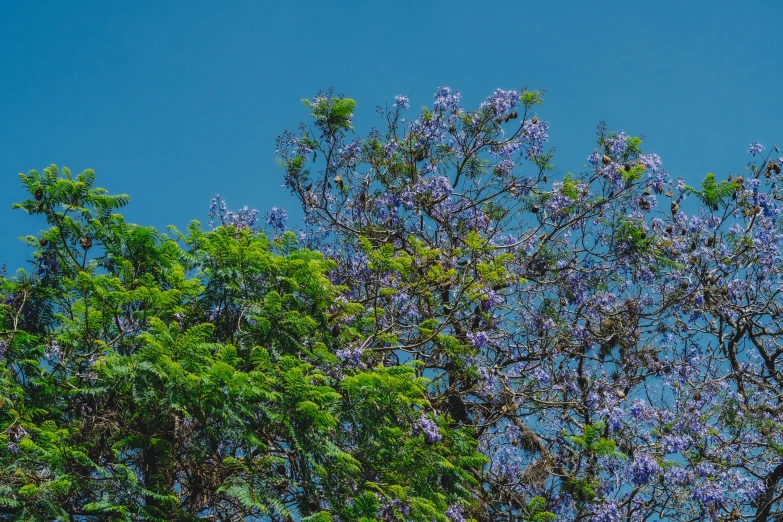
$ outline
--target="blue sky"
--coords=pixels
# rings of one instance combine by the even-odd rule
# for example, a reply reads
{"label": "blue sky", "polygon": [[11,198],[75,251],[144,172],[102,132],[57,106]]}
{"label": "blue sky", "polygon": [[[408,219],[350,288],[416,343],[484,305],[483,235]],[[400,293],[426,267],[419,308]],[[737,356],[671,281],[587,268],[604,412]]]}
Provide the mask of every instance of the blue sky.
{"label": "blue sky", "polygon": [[647,135],[644,151],[659,153],[668,171],[696,184],[709,170],[720,176],[743,170],[749,141],[783,145],[779,94],[783,77],[783,3],[777,0],[680,2],[580,1],[434,2],[420,0],[387,2],[212,1],[104,2],[3,2],[0,10],[0,264],[7,260],[11,271],[22,264],[29,249],[16,239],[42,229],[43,223],[9,208],[23,196],[16,174],[55,163],[73,170],[96,169],[99,187],[130,194],[133,200],[124,213],[130,221],[162,228],[169,223],[181,227],[194,218],[206,223],[209,198],[219,192],[233,209],[246,205],[265,211],[274,206],[297,207],[282,187],[282,173],[275,163],[275,136],[307,116],[299,100],[331,86],[358,101],[357,129],[374,124],[374,106],[392,101],[395,94],[409,94],[413,108],[430,103],[437,86],[447,85],[462,92],[467,107],[475,106],[496,87],[547,89],[539,115],[550,122],[550,144],[556,146],[556,172],[580,171],[593,147],[595,127],[603,119],[611,129]]}

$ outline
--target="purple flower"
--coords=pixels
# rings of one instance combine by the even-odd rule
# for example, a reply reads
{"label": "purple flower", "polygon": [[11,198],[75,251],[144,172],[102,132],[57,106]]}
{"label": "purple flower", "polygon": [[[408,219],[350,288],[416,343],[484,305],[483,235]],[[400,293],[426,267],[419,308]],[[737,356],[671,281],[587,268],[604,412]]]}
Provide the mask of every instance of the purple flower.
{"label": "purple flower", "polygon": [[439,88],[435,95],[433,107],[435,112],[449,112],[460,109],[459,104],[462,95],[459,92],[453,91],[448,87],[443,87]]}
{"label": "purple flower", "polygon": [[621,131],[614,136],[610,137],[606,140],[608,144],[613,155],[617,155],[621,154],[625,151],[627,143],[627,136],[625,132]]}
{"label": "purple flower", "polygon": [[693,443],[693,439],[688,435],[665,435],[662,440],[665,454],[675,454],[688,449]]}
{"label": "purple flower", "polygon": [[399,108],[401,110],[407,110],[410,106],[408,97],[403,95],[399,95],[395,96],[395,102],[394,106]]}
{"label": "purple flower", "polygon": [[754,156],[758,154],[764,150],[765,148],[764,146],[757,142],[756,143],[752,143],[749,145],[748,154],[752,156]]}
{"label": "purple flower", "polygon": [[426,442],[431,444],[439,442],[442,440],[442,436],[436,423],[431,419],[423,415],[422,415],[414,426],[413,433],[414,436],[421,434],[423,434]]}
{"label": "purple flower", "polygon": [[466,518],[464,517],[462,508],[457,505],[450,505],[445,514],[449,519],[450,521],[455,522],[465,522]]}
{"label": "purple flower", "polygon": [[615,503],[610,500],[607,500],[601,504],[593,505],[594,513],[591,518],[591,522],[618,522],[622,519],[620,513]]}
{"label": "purple flower", "polygon": [[641,417],[645,411],[645,404],[642,400],[638,399],[633,403],[630,409],[630,413],[632,417],[637,419]]}
{"label": "purple flower", "polygon": [[362,357],[364,353],[364,349],[360,343],[355,343],[336,351],[336,356],[351,366],[357,367],[361,365],[362,361]]}
{"label": "purple flower", "polygon": [[692,475],[686,468],[678,466],[673,466],[668,468],[664,472],[664,478],[667,483],[673,486],[679,486],[692,483]]}
{"label": "purple flower", "polygon": [[644,485],[649,483],[655,476],[661,472],[661,468],[656,459],[651,455],[642,453],[635,456],[634,459],[629,468],[632,476],[633,483],[637,485]]}
{"label": "purple flower", "polygon": [[276,207],[272,207],[270,211],[266,215],[266,224],[270,226],[275,233],[280,233],[285,229],[285,225],[288,218],[287,213],[285,209]]}
{"label": "purple flower", "polygon": [[246,206],[235,212],[227,209],[225,201],[217,194],[211,200],[208,214],[211,219],[210,226],[215,226],[215,218],[217,218],[222,226],[234,226],[238,229],[247,228],[252,228],[255,224],[258,218],[258,209],[250,209]]}
{"label": "purple flower", "polygon": [[490,339],[489,335],[485,331],[480,331],[475,333],[471,332],[468,332],[467,337],[474,347],[480,349],[484,348],[489,345]]}
{"label": "purple flower", "polygon": [[718,487],[712,482],[708,482],[695,487],[693,493],[693,499],[705,505],[719,505],[725,501],[725,496],[723,488]]}
{"label": "purple flower", "polygon": [[622,426],[622,418],[624,411],[618,407],[614,407],[609,417],[608,422],[609,431],[613,433],[619,431]]}
{"label": "purple flower", "polygon": [[481,106],[483,108],[490,108],[495,116],[503,115],[511,111],[516,106],[520,99],[521,95],[519,91],[505,91],[501,89],[496,89],[493,93]]}

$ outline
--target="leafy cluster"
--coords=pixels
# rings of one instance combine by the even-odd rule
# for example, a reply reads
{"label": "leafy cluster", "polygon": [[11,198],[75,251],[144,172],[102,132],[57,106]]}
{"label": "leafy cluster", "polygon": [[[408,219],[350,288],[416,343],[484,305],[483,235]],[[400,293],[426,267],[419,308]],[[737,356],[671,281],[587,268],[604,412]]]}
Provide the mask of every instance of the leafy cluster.
{"label": "leafy cluster", "polygon": [[[31,197],[16,207],[45,216],[50,228],[26,241],[34,246],[33,271],[0,280],[0,339],[3,361],[0,388],[0,520],[271,520],[373,520],[384,511],[388,519],[446,520],[447,506],[468,502],[475,480],[468,471],[484,465],[468,429],[455,429],[431,407],[426,380],[408,365],[342,368],[335,353],[353,336],[336,330],[365,307],[344,298],[344,289],[330,282],[326,275],[336,265],[319,254],[296,246],[289,233],[275,243],[247,227],[221,226],[207,233],[194,221],[184,234],[172,228],[169,235],[126,222],[115,210],[128,202],[128,196],[110,196],[92,186],[95,176],[90,170],[76,176],[51,166],[43,172],[20,176]],[[436,426],[438,442],[428,442],[419,429],[422,418]]]}

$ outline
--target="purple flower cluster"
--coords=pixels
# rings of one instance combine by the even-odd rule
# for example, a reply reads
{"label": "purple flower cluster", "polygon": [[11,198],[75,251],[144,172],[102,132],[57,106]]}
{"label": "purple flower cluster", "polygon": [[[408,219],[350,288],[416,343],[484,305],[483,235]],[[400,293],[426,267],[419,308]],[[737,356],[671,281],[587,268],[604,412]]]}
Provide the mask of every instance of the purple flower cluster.
{"label": "purple flower cluster", "polygon": [[443,438],[437,425],[433,420],[423,414],[416,422],[414,425],[413,434],[415,436],[422,434],[426,442],[430,444],[440,442]]}
{"label": "purple flower cluster", "polygon": [[259,212],[257,209],[250,209],[246,206],[237,211],[228,210],[225,202],[218,194],[211,198],[208,215],[211,219],[210,226],[215,226],[215,220],[219,220],[219,225],[226,226],[233,226],[238,229],[249,228],[253,228],[257,221]]}
{"label": "purple flower cluster", "polygon": [[435,112],[447,113],[460,110],[461,93],[452,90],[448,87],[440,87],[436,93],[433,108]]}
{"label": "purple flower cluster", "polygon": [[488,97],[486,101],[482,103],[482,108],[487,108],[491,110],[494,116],[502,116],[507,114],[515,108],[521,99],[521,91],[507,91],[500,89],[496,89],[490,97]]}
{"label": "purple flower cluster", "polygon": [[754,156],[761,153],[765,148],[762,144],[761,144],[757,142],[756,143],[752,143],[749,145],[748,154],[752,156]]}
{"label": "purple flower cluster", "polygon": [[354,343],[336,351],[336,355],[343,361],[350,366],[354,367],[358,367],[362,365],[362,357],[364,354],[364,349],[361,343]]}
{"label": "purple flower cluster", "polygon": [[285,228],[288,215],[285,209],[276,207],[272,207],[270,211],[266,215],[266,224],[271,227],[275,234],[281,233]]}
{"label": "purple flower cluster", "polygon": [[645,485],[651,482],[661,471],[661,467],[657,461],[652,455],[642,453],[634,456],[634,459],[629,467],[633,483],[637,485]]}
{"label": "purple flower cluster", "polygon": [[466,518],[464,517],[463,510],[460,506],[456,505],[450,505],[446,512],[444,514],[448,517],[451,522],[466,522]]}
{"label": "purple flower cluster", "polygon": [[593,514],[591,518],[591,522],[619,522],[622,518],[619,510],[617,506],[614,502],[608,500],[598,505],[593,505]]}
{"label": "purple flower cluster", "polygon": [[398,108],[403,111],[408,109],[410,106],[409,100],[407,96],[402,95],[398,95],[396,96],[395,97],[395,102],[394,106]]}

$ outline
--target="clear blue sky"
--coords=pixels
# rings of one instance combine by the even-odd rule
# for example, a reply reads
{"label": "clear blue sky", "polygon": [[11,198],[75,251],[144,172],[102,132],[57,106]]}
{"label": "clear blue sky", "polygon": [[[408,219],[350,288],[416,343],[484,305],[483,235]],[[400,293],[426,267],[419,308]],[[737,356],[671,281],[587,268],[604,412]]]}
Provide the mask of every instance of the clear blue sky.
{"label": "clear blue sky", "polygon": [[180,1],[132,2],[2,2],[0,14],[0,257],[13,271],[28,254],[18,237],[41,229],[44,224],[10,208],[22,195],[16,174],[55,163],[73,170],[96,169],[99,186],[133,196],[126,213],[130,221],[162,228],[168,224],[183,226],[192,218],[205,222],[209,199],[217,192],[227,198],[230,207],[296,207],[282,187],[281,171],[275,164],[274,137],[307,116],[299,100],[331,85],[359,102],[356,125],[363,129],[374,122],[374,107],[408,93],[414,108],[430,103],[437,87],[444,84],[461,91],[467,106],[475,105],[496,87],[548,89],[540,115],[551,122],[551,144],[557,147],[555,162],[560,172],[580,170],[593,146],[595,126],[604,119],[611,129],[646,135],[645,151],[660,153],[669,172],[696,183],[708,170],[720,175],[744,169],[748,142],[783,145],[780,96],[783,73],[783,2],[774,0],[680,2],[582,1],[402,1],[300,2],[294,1],[212,2]]}

